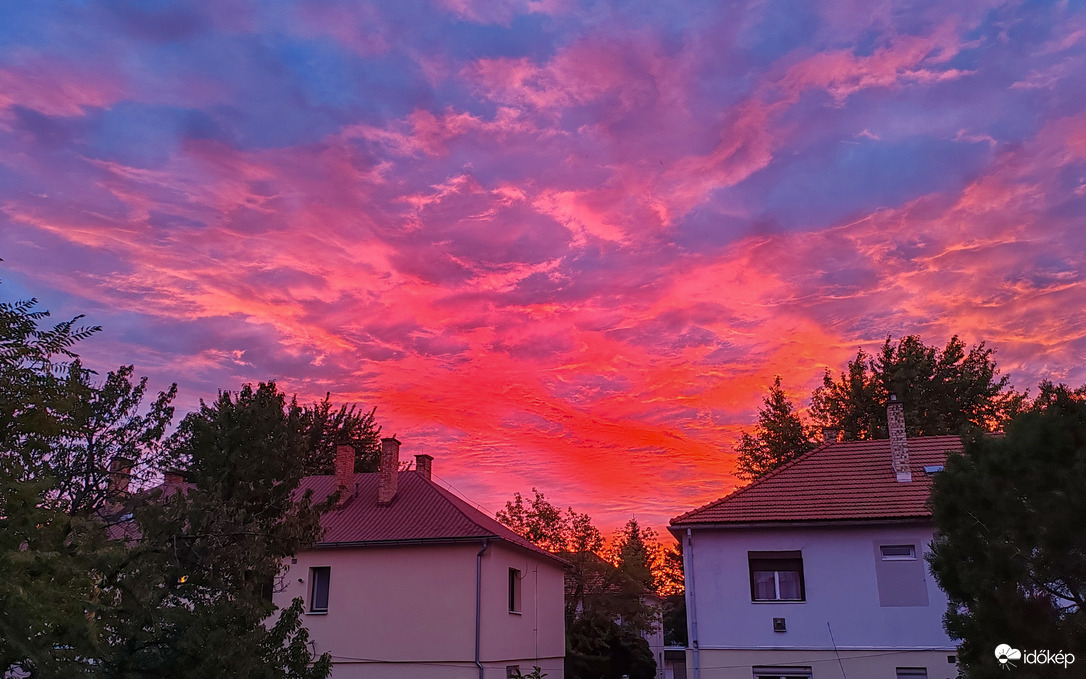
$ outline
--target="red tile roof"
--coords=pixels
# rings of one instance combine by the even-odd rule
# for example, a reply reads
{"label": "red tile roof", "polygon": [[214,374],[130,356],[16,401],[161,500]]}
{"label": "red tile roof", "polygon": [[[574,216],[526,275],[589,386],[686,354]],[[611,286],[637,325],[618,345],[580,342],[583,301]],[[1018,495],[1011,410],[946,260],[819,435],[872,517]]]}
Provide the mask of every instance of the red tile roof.
{"label": "red tile roof", "polygon": [[924,472],[924,466],[943,465],[949,452],[962,450],[961,440],[956,435],[908,438],[908,451],[912,477],[912,482],[898,482],[892,468],[889,440],[857,441],[824,445],[809,452],[754,482],[716,501],[672,519],[671,526],[773,522],[900,519],[930,517],[930,512],[926,506],[931,486],[931,475]]}
{"label": "red tile roof", "polygon": [[[354,478],[355,492],[345,505],[327,512],[320,520],[325,533],[317,547],[470,541],[480,542],[485,538],[501,540],[546,557],[564,565],[565,561],[521,537],[497,521],[417,472],[399,472],[397,494],[388,506],[377,505],[378,473],[355,473]],[[316,501],[322,500],[335,490],[337,478],[331,474],[304,477],[298,491],[312,490]]]}

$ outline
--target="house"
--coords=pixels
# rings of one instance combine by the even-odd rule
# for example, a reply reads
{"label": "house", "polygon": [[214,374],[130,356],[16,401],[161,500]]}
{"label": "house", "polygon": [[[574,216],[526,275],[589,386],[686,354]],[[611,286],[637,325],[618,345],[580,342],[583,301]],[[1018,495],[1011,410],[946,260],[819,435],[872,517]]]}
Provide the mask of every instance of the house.
{"label": "house", "polygon": [[958,436],[906,438],[902,404],[894,401],[889,406],[890,440],[836,442],[837,431],[823,432],[826,443],[726,497],[672,519],[669,529],[683,547],[690,647],[687,653],[688,674],[694,679],[810,678],[817,679],[891,679],[907,677],[956,678],[955,644],[943,630],[942,619],[948,600],[929,573],[925,559],[934,531],[927,503],[933,475],[941,470],[948,453],[963,449]]}
{"label": "house", "polygon": [[399,440],[384,438],[379,473],[354,473],[354,450],[349,446],[338,447],[335,475],[305,477],[300,488],[320,499],[340,489],[339,505],[323,517],[324,536],[321,543],[290,560],[273,600],[280,607],[301,596],[305,603],[304,624],[310,633],[315,654],[331,653],[333,664],[331,679],[504,679],[537,666],[554,679],[562,676],[564,654],[563,561],[527,541],[431,480],[432,457],[418,454],[414,471],[399,471]]}

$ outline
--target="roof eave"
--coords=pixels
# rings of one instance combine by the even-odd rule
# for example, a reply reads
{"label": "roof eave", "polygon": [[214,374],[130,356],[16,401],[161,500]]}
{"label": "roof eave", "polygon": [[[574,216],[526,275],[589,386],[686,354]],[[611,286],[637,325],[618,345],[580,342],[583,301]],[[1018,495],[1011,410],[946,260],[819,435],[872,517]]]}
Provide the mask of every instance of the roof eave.
{"label": "roof eave", "polygon": [[932,524],[931,514],[908,516],[835,519],[779,520],[713,522],[697,522],[679,523],[668,526],[668,530],[676,535],[687,530],[735,530],[819,527],[840,527],[915,524]]}
{"label": "roof eave", "polygon": [[497,535],[485,535],[456,537],[422,538],[378,540],[320,542],[314,545],[313,549],[339,549],[369,547],[433,546],[438,545],[477,544],[488,542],[499,542],[536,556],[549,559],[564,568],[570,564],[565,560],[542,549],[532,549]]}

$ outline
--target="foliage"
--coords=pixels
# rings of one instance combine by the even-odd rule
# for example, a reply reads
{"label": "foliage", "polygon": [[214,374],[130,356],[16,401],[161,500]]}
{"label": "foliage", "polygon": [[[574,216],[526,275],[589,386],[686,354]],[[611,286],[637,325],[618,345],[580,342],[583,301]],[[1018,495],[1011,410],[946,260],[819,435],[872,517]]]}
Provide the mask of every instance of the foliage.
{"label": "foliage", "polygon": [[526,675],[521,673],[519,669],[516,669],[513,677],[516,679],[542,679],[549,675],[543,672],[539,666],[533,666],[533,671]]}
{"label": "foliage", "polygon": [[301,604],[299,599],[269,622],[275,608],[265,593],[281,572],[283,559],[308,547],[320,537],[319,517],[329,504],[314,505],[308,495],[296,496],[307,451],[305,414],[293,401],[289,404],[273,383],[263,383],[254,388],[247,384],[236,394],[221,392],[217,400],[185,418],[171,442],[185,464],[190,486],[166,497],[161,487],[133,506],[138,536],[124,560],[103,578],[111,603],[99,613],[112,638],[99,663],[104,674],[111,676],[199,677],[212,676],[287,677],[325,677],[330,667],[327,655],[312,665],[307,634],[300,624]]}
{"label": "foliage", "polygon": [[759,412],[753,435],[743,431],[736,449],[738,455],[735,475],[748,481],[757,479],[788,462],[814,447],[799,415],[782,389],[780,376],[776,376],[768,395],[763,398],[763,405]]}
{"label": "foliage", "polygon": [[[46,329],[38,326],[48,315],[31,301],[0,304],[0,591],[0,676],[54,677],[182,677],[227,676],[318,678],[329,671],[328,658],[312,662],[298,602],[271,620],[272,606],[262,595],[286,556],[315,540],[319,507],[293,497],[306,449],[304,411],[292,405],[289,409],[272,384],[244,390],[234,398],[224,393],[217,402],[186,419],[168,451],[162,445],[173,414],[174,386],[143,407],[147,379],[134,380],[131,365],[109,373],[101,383],[81,365],[73,347],[98,329],[78,326],[79,317]],[[161,490],[147,491],[148,476],[140,478],[128,494],[110,480],[109,460],[120,455],[133,461],[138,475],[170,459],[186,462],[194,486],[186,493],[163,497]]]}
{"label": "foliage", "polygon": [[651,529],[643,528],[634,519],[614,535],[610,549],[588,515],[575,512],[572,508],[562,511],[548,501],[542,493],[533,488],[533,499],[526,499],[517,493],[496,516],[500,521],[536,544],[560,555],[570,563],[566,576],[566,625],[567,639],[565,676],[575,679],[618,678],[625,674],[631,677],[655,677],[655,661],[642,634],[652,632],[658,623],[659,614],[652,602],[662,551]]}
{"label": "foliage", "polygon": [[36,300],[0,303],[0,527],[0,665],[0,674],[77,676],[78,646],[97,637],[94,624],[85,616],[86,602],[94,590],[92,569],[102,537],[88,516],[71,516],[66,510],[50,462],[52,447],[70,435],[74,413],[64,374],[72,370],[68,360],[74,358],[73,345],[97,331],[98,327],[77,327],[78,317],[43,330],[38,325],[49,313],[36,309]]}
{"label": "foliage", "polygon": [[[949,635],[961,640],[960,661],[969,678],[1002,676],[992,652],[996,645],[1006,643],[1020,649],[1062,650],[1086,658],[1086,534],[1082,529],[1082,517],[1086,515],[1086,387],[1075,390],[1046,383],[1028,411],[1011,421],[1004,437],[976,436],[967,439],[964,455],[950,457],[945,469],[935,480],[931,504],[938,533],[929,558],[933,573],[951,601],[944,621]],[[1016,666],[1016,676],[1053,676],[1046,666]]]}
{"label": "foliage", "polygon": [[368,411],[360,410],[353,404],[345,404],[336,409],[331,408],[330,394],[326,394],[324,400],[302,407],[302,419],[306,443],[305,474],[333,474],[337,445],[349,442],[356,450],[355,473],[377,472],[380,456],[380,427],[375,424],[375,408]]}
{"label": "foliage", "polygon": [[967,349],[957,336],[952,337],[942,350],[924,345],[918,336],[910,335],[895,344],[888,336],[879,354],[873,357],[860,350],[837,381],[827,369],[822,384],[813,394],[811,412],[816,425],[841,429],[846,440],[888,438],[886,408],[892,393],[904,403],[907,434],[912,436],[960,434],[973,427],[989,431],[998,430],[1023,408],[1025,396],[1008,387],[1008,376],[999,377],[992,350],[982,343]]}
{"label": "foliage", "polygon": [[[514,499],[506,503],[505,509],[497,511],[496,518],[515,532],[540,547],[554,553],[580,551],[597,551],[599,547],[596,542],[602,543],[602,538],[596,530],[594,534],[590,528],[587,533],[582,533],[576,540],[573,536],[575,514],[571,508],[565,513],[545,499],[544,494],[533,487],[534,498],[526,501],[519,492],[514,492]],[[583,545],[584,549],[577,549],[578,545],[573,544],[577,539],[588,544]],[[591,526],[590,520],[587,525],[582,520],[581,529]]]}

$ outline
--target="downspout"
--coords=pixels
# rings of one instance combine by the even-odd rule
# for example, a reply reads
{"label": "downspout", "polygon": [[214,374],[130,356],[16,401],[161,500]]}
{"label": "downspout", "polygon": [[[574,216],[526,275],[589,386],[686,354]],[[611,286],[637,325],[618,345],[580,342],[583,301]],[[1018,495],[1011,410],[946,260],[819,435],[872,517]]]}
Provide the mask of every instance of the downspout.
{"label": "downspout", "polygon": [[480,647],[481,629],[481,579],[482,557],[487,550],[489,545],[488,540],[484,540],[481,548],[477,554],[476,567],[475,617],[474,658],[474,662],[478,670],[479,679],[484,679],[484,667],[481,661]]}
{"label": "downspout", "polygon": [[685,569],[686,577],[687,604],[690,623],[690,642],[693,648],[694,674],[694,679],[700,679],[700,655],[694,581],[694,558],[691,529],[687,527],[686,534],[687,541],[686,550],[687,569]]}

